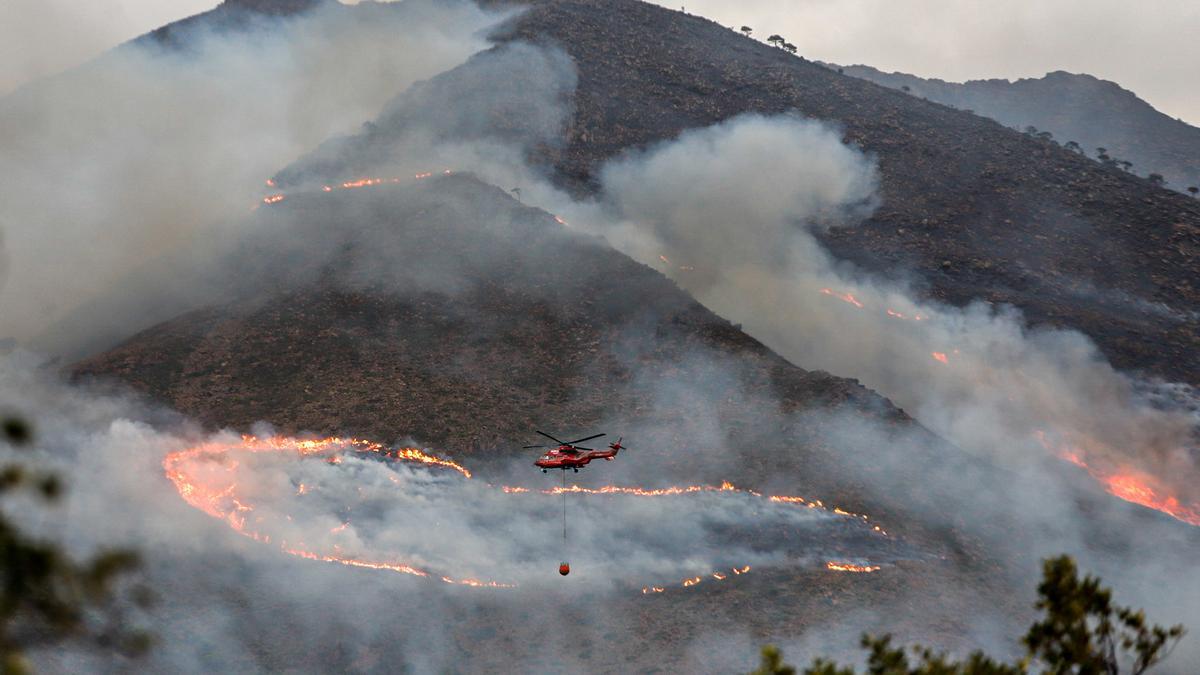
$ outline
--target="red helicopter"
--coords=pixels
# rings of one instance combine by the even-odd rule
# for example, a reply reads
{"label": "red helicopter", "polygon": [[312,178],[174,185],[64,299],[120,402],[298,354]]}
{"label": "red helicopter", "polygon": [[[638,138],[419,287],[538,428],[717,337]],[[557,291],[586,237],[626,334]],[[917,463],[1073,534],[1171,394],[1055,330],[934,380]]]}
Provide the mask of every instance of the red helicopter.
{"label": "red helicopter", "polygon": [[610,444],[607,450],[597,450],[576,445],[583,442],[604,436],[606,434],[598,434],[568,442],[564,442],[544,432],[535,431],[540,435],[553,440],[558,446],[532,445],[526,446],[522,449],[543,448],[552,447],[534,463],[546,473],[551,469],[572,470],[577,472],[593,460],[600,459],[611,461],[625,447],[621,445],[621,439]]}

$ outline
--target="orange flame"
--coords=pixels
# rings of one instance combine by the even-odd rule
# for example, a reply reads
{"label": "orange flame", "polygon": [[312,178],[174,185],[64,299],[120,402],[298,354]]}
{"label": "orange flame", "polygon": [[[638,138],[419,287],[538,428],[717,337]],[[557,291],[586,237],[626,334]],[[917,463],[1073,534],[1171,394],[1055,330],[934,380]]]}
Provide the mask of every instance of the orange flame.
{"label": "orange flame", "polygon": [[[341,452],[349,451],[375,454],[394,459],[450,469],[470,480],[472,473],[457,463],[415,448],[389,449],[378,443],[361,439],[336,437],[302,440],[279,436],[264,438],[246,435],[235,441],[204,443],[167,454],[162,464],[166,476],[189,505],[225,523],[237,533],[262,543],[271,543],[271,537],[248,526],[248,517],[254,513],[254,506],[238,493],[236,482],[226,483],[219,472],[215,487],[211,477],[203,481],[191,473],[197,460],[208,460],[228,473],[239,467],[239,460],[232,456],[235,452],[254,453],[292,453],[301,458],[317,458],[333,464],[342,462]],[[545,495],[578,494],[660,497],[701,493],[734,493],[747,494],[774,502],[828,510],[821,501],[781,495],[765,496],[755,491],[739,488],[727,481],[719,485],[679,486],[655,489],[621,486],[586,488],[575,485],[537,491]],[[340,555],[335,547],[332,553],[315,552],[304,545],[283,541],[279,543],[280,551],[303,558],[359,568],[389,571],[426,578],[438,579],[445,583],[472,587],[511,588],[513,584],[470,578],[457,578],[433,573],[401,562],[363,560]],[[750,572],[750,565],[724,571],[714,571],[709,575],[713,580],[720,581]],[[531,493],[529,488],[503,486],[502,491],[508,494]],[[838,515],[866,520],[866,516],[835,508],[831,511]],[[683,588],[699,584],[705,577],[696,576],[680,581]],[[300,482],[294,494],[303,496],[314,488]],[[348,521],[330,530],[331,535],[343,532],[351,525]],[[648,586],[642,593],[662,593],[662,586]],[[873,530],[883,536],[888,535],[876,525]]]}
{"label": "orange flame", "polygon": [[835,571],[859,573],[871,573],[882,569],[877,565],[860,565],[852,563],[830,561],[826,563],[827,570]]}
{"label": "orange flame", "polygon": [[864,305],[852,294],[848,293],[836,292],[828,288],[824,288],[819,291],[823,294],[835,297],[860,309],[864,308]]}
{"label": "orange flame", "polygon": [[947,354],[942,352],[932,352],[931,354],[934,359],[944,364],[948,364],[949,362]]}
{"label": "orange flame", "polygon": [[1162,512],[1190,525],[1200,526],[1200,502],[1183,504],[1160,479],[1141,470],[1128,466],[1119,466],[1115,468],[1103,468],[1086,462],[1084,450],[1065,445],[1055,446],[1043,431],[1035,431],[1034,435],[1044,447],[1062,459],[1082,468],[1110,494],[1123,500]]}

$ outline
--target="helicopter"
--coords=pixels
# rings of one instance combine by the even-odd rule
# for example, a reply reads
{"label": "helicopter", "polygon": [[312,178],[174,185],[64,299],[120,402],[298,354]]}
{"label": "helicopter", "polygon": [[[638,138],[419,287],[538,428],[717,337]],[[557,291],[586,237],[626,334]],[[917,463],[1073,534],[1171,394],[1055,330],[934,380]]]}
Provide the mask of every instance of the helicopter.
{"label": "helicopter", "polygon": [[[538,445],[523,446],[523,449],[548,449],[545,453],[534,462],[545,473],[552,469],[562,469],[563,484],[561,493],[563,498],[563,541],[565,550],[567,539],[567,521],[566,502],[567,494],[565,476],[568,469],[577,472],[592,461],[598,459],[610,461],[615,458],[620,450],[624,448],[621,444],[621,437],[604,450],[598,450],[575,445],[607,435],[602,433],[566,442],[542,431],[535,432],[555,442],[556,446]],[[570,574],[570,563],[565,560],[559,564],[558,573],[564,577]]]}
{"label": "helicopter", "polygon": [[621,445],[621,439],[610,444],[606,450],[597,450],[575,445],[579,443],[606,436],[602,433],[568,442],[564,442],[542,431],[535,432],[555,442],[558,446],[534,445],[524,446],[523,449],[546,448],[551,448],[535,461],[535,466],[541,468],[543,473],[547,473],[551,469],[571,470],[577,472],[592,461],[598,459],[612,460],[624,446]]}

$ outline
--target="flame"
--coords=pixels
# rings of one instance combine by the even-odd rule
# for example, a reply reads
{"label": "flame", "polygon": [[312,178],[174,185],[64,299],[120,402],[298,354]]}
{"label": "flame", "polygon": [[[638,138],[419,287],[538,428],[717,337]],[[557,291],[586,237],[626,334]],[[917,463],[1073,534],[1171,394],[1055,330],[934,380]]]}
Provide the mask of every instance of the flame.
{"label": "flame", "polygon": [[[340,464],[344,452],[372,453],[392,459],[452,470],[469,479],[473,477],[470,471],[454,461],[436,456],[418,448],[388,448],[379,443],[355,438],[298,439],[280,436],[262,438],[246,435],[237,440],[206,442],[167,454],[162,463],[164,472],[185,502],[212,517],[224,522],[237,533],[261,543],[272,544],[271,537],[254,529],[249,523],[261,521],[261,517],[251,520],[255,508],[246,496],[239,494],[236,482],[227,482],[240,464],[237,453],[282,453]],[[733,483],[725,481],[718,485],[677,486],[653,489],[625,486],[586,488],[576,485],[537,491],[545,495],[579,494],[602,495],[622,495],[653,498],[705,493],[738,493],[766,499],[771,502],[823,509],[843,517],[868,519],[864,516],[837,508],[829,509],[820,501],[796,496],[776,495],[767,496],[755,491],[736,487]],[[398,561],[365,560],[341,555],[335,545],[333,552],[318,552],[304,545],[282,541],[277,544],[281,551],[301,558],[359,568],[388,571],[437,580],[448,584],[484,588],[513,588],[513,584],[473,578],[457,578],[432,572]],[[748,573],[749,565],[709,573],[711,579],[718,581]],[[219,471],[202,479],[192,474],[202,460],[205,466],[216,466]],[[500,489],[507,494],[532,493],[529,488],[504,486]],[[705,579],[703,575],[681,580],[681,587],[695,586]],[[305,495],[314,488],[299,482],[295,492],[297,496]],[[332,535],[348,530],[351,522],[347,521],[329,530]],[[663,586],[648,586],[643,589],[644,594],[663,593]],[[883,536],[888,536],[878,525],[873,530]]]}
{"label": "flame", "polygon": [[827,570],[835,571],[859,573],[871,573],[882,569],[877,565],[861,565],[845,562],[835,562],[831,561],[826,563]]}
{"label": "flame", "polygon": [[942,352],[932,352],[931,354],[934,359],[944,364],[948,364],[949,362],[947,354]]}
{"label": "flame", "polygon": [[[455,470],[468,479],[471,472],[453,461],[437,457],[415,448],[389,450],[380,444],[360,439],[333,437],[315,440],[299,440],[283,437],[261,438],[243,435],[239,442],[209,442],[167,454],[163,461],[164,474],[174,485],[185,502],[213,517],[225,522],[238,533],[260,542],[270,543],[270,537],[247,527],[247,516],[254,508],[236,495],[236,483],[217,489],[208,487],[187,473],[191,463],[200,459],[213,460],[230,472],[238,466],[237,461],[230,458],[232,452],[291,452],[300,457],[321,456],[331,463],[341,463],[340,452],[349,449],[359,452],[377,453],[387,457]],[[333,554],[322,554],[284,542],[279,545],[283,552],[303,558],[368,569],[385,570],[428,578],[431,573],[403,563],[361,560]],[[442,575],[441,580],[447,583],[479,587],[508,588],[511,584],[467,578],[462,580]],[[301,482],[295,494],[304,495],[309,488]],[[334,533],[344,530],[349,523],[333,529]]]}
{"label": "flame", "polygon": [[864,305],[853,295],[849,293],[834,292],[834,291],[828,288],[824,288],[819,291],[823,294],[835,297],[860,309],[864,308]]}
{"label": "flame", "polygon": [[1090,463],[1085,459],[1086,451],[1061,443],[1056,446],[1043,431],[1034,431],[1035,438],[1048,450],[1060,458],[1081,468],[1104,487],[1107,492],[1123,500],[1165,513],[1187,524],[1200,527],[1200,502],[1182,503],[1160,479],[1146,472],[1127,465],[1119,465],[1114,468],[1103,468],[1097,463]]}
{"label": "flame", "polygon": [[564,226],[569,226],[569,224],[566,220],[559,216],[555,215],[554,217],[555,221]]}
{"label": "flame", "polygon": [[[400,184],[409,179],[405,177],[392,177],[388,178],[378,177],[365,177],[346,181],[336,185],[323,185],[321,190],[326,193],[332,192],[336,189],[354,189],[387,184]],[[281,202],[287,197],[284,193],[267,196],[262,200],[264,204],[271,205]],[[434,172],[422,172],[414,175],[412,179],[421,180],[434,176]],[[266,184],[270,187],[277,187],[274,179],[267,179]],[[453,175],[453,170],[447,169],[441,172],[445,175]]]}
{"label": "flame", "polygon": [[664,255],[659,255],[659,260],[665,264],[669,265],[671,264],[668,258]]}

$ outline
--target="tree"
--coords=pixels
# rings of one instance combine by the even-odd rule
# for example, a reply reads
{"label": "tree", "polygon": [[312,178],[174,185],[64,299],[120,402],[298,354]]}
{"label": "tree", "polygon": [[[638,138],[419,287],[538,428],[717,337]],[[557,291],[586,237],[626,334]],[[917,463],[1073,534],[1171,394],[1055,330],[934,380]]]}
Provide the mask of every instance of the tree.
{"label": "tree", "polygon": [[1161,186],[1166,185],[1167,181],[1161,174],[1157,173],[1152,173],[1147,176],[1148,180],[1153,184]]}
{"label": "tree", "polygon": [[761,666],[749,675],[796,675],[796,669],[792,666],[784,663],[781,650],[777,647],[773,645],[765,645],[761,651]]}
{"label": "tree", "polygon": [[1024,133],[1031,136],[1035,136],[1039,130],[1034,126],[1030,125],[1025,127]]}
{"label": "tree", "polygon": [[[1032,625],[1022,641],[1027,650],[1025,657],[1013,664],[1003,663],[977,650],[961,661],[919,646],[906,649],[892,646],[890,634],[879,637],[863,635],[861,645],[869,651],[866,672],[871,675],[1025,675],[1033,664],[1046,673],[1089,675],[1119,675],[1122,663],[1129,663],[1131,675],[1139,675],[1166,659],[1185,633],[1183,626],[1164,627],[1147,623],[1144,613],[1113,604],[1111,590],[1100,585],[1100,580],[1090,575],[1080,578],[1074,561],[1068,555],[1045,560],[1035,608],[1043,611],[1043,618]],[[796,669],[784,663],[779,649],[769,645],[762,650],[760,668],[750,675],[795,675]],[[830,660],[819,658],[803,671],[805,675],[855,675],[854,668],[841,666]]]}
{"label": "tree", "polygon": [[750,37],[752,35],[753,29],[748,26],[741,26],[740,30],[746,37]]}
{"label": "tree", "polygon": [[1103,147],[1097,147],[1096,150],[1097,158],[1103,162],[1107,162],[1111,159],[1108,154],[1108,150]]}
{"label": "tree", "polygon": [[781,47],[785,41],[783,37],[777,34],[772,34],[774,35],[769,36],[766,41],[770,44],[777,47]]}
{"label": "tree", "polygon": [[1131,172],[1133,166],[1132,162],[1125,160],[1120,160],[1115,163],[1120,165],[1122,169],[1127,172]]}
{"label": "tree", "polygon": [[1071,150],[1078,153],[1083,154],[1083,151],[1079,143],[1073,140],[1066,142],[1064,146],[1066,149]]}
{"label": "tree", "polygon": [[789,42],[785,42],[783,45],[783,48],[790,53],[794,55],[798,53],[798,48],[793,44]]}
{"label": "tree", "polygon": [[1035,134],[1037,138],[1045,141],[1049,141],[1053,140],[1053,136],[1051,132],[1047,131],[1040,131]]}
{"label": "tree", "polygon": [[1197,196],[1200,191],[1200,187],[1195,186],[1191,186],[1187,188],[1187,192],[1193,196]]}
{"label": "tree", "polygon": [[[149,591],[140,587],[128,588],[128,596],[115,588],[119,578],[137,567],[138,557],[130,551],[118,550],[102,552],[87,561],[76,561],[57,544],[27,535],[0,510],[0,672],[23,673],[29,670],[24,655],[27,650],[79,637],[99,649],[131,655],[142,654],[150,646],[150,636],[144,632],[128,630],[125,626],[123,607],[130,603],[143,607],[151,602]],[[63,487],[57,475],[31,470],[17,461],[0,466],[0,497],[24,491],[49,506],[62,497]],[[33,432],[29,425],[19,418],[7,417],[0,421],[0,442],[20,450],[33,441]]]}
{"label": "tree", "polygon": [[1120,663],[1118,651],[1133,657],[1131,668],[1132,675],[1139,675],[1165,658],[1186,632],[1181,625],[1166,628],[1156,625],[1148,626],[1143,612],[1113,605],[1111,589],[1101,587],[1099,579],[1090,575],[1080,579],[1074,562],[1068,555],[1043,561],[1043,582],[1038,587],[1039,600],[1034,606],[1044,612],[1045,618],[1032,626],[1023,641],[1032,657],[1062,673],[1076,667],[1080,673],[1119,673]]}

